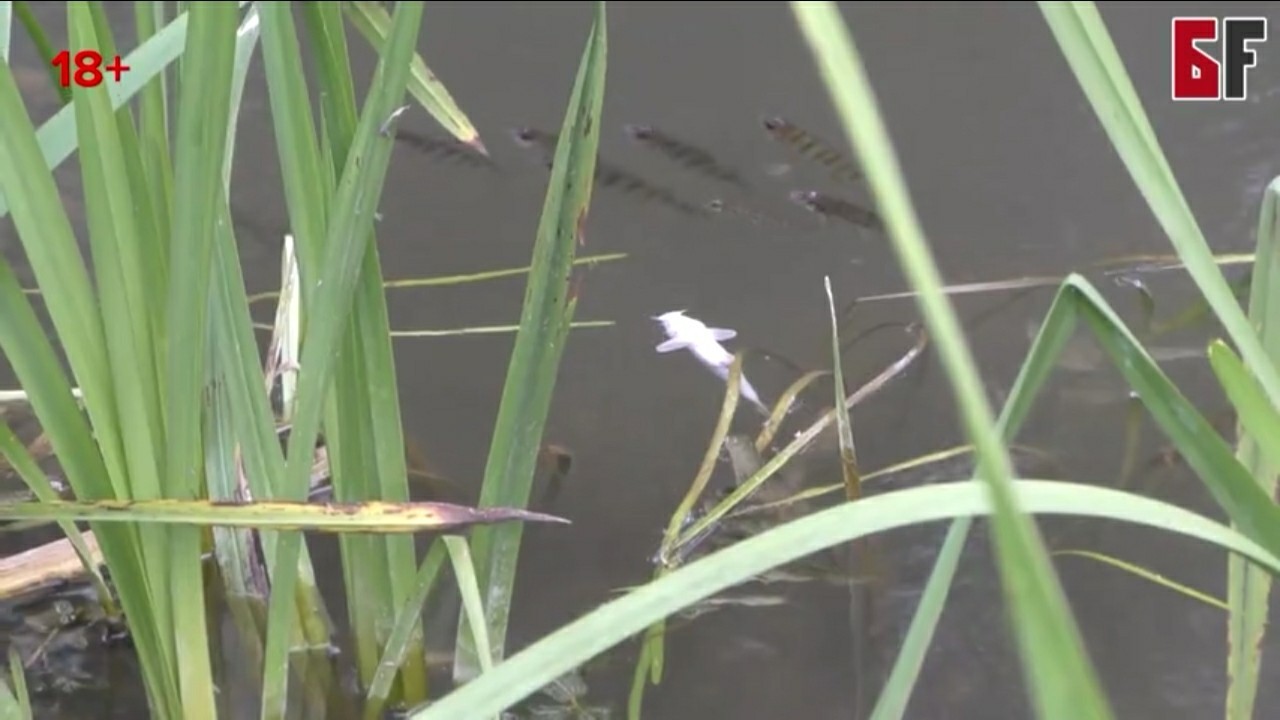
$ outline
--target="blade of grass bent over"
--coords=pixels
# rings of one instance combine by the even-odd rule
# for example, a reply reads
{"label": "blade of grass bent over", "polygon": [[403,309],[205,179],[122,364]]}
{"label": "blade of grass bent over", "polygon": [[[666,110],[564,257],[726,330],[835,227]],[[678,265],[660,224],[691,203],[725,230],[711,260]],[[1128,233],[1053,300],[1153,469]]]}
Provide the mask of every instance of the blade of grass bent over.
{"label": "blade of grass bent over", "polygon": [[[822,510],[761,533],[692,563],[605,604],[543,638],[495,666],[493,670],[464,685],[432,704],[408,715],[413,720],[492,717],[529,696],[549,682],[630,637],[657,620],[769,570],[833,546],[887,530],[951,518],[992,514],[989,490],[979,481],[962,481],[895,491]],[[1244,555],[1274,571],[1280,571],[1280,559],[1226,526],[1173,505],[1109,488],[1056,481],[1021,479],[1012,485],[1020,506],[1034,513],[1104,518],[1132,523],[1204,541]]]}
{"label": "blade of grass bent over", "polygon": [[848,140],[863,160],[873,194],[890,231],[894,249],[913,289],[922,293],[917,301],[948,375],[963,424],[974,446],[979,475],[985,479],[995,510],[992,521],[995,550],[1003,586],[1031,694],[1041,718],[1110,718],[1111,713],[1037,529],[1029,517],[1020,511],[1012,485],[1012,469],[953,309],[940,290],[943,284],[917,220],[889,138],[878,113],[876,99],[865,76],[853,42],[835,5],[828,2],[795,2],[791,5],[845,126]]}
{"label": "blade of grass bent over", "polygon": [[[585,243],[584,231],[596,167],[607,53],[605,4],[599,1],[559,138],[533,254],[520,323],[503,390],[480,497],[481,506],[502,505],[523,508],[527,503],[562,351],[576,305],[576,287],[569,281],[576,247]],[[472,548],[485,599],[490,640],[497,660],[503,657],[521,533],[518,527],[479,529],[472,538]],[[454,677],[469,678],[477,671],[476,655],[466,632],[459,633]]]}
{"label": "blade of grass bent over", "polygon": [[[461,142],[486,155],[487,152],[475,127],[454,100],[444,85],[428,67],[420,55],[416,53],[413,57],[408,91],[443,127]],[[380,3],[360,1],[342,4],[347,16],[365,39],[378,51],[385,44],[391,19]]]}
{"label": "blade of grass bent over", "polygon": [[1103,21],[1093,2],[1040,2],[1041,10],[1065,57],[1116,150],[1190,274],[1259,381],[1273,405],[1280,408],[1280,372],[1233,295],[1176,180]]}

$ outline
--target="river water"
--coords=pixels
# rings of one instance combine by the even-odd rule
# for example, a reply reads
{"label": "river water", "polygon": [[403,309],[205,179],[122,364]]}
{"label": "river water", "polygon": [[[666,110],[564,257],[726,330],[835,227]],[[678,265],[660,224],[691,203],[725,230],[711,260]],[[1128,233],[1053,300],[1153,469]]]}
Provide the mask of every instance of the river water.
{"label": "river water", "polygon": [[[838,302],[907,289],[886,238],[835,219],[824,221],[787,200],[793,189],[843,192],[826,171],[769,137],[761,118],[779,115],[844,148],[832,107],[785,3],[615,3],[609,5],[609,57],[600,157],[697,206],[715,198],[748,211],[697,218],[636,191],[596,190],[583,252],[628,254],[589,272],[577,311],[578,320],[613,320],[616,326],[575,330],[565,352],[545,439],[573,451],[573,468],[561,491],[535,508],[572,519],[572,524],[527,529],[508,647],[522,647],[649,576],[661,531],[699,465],[719,410],[723,386],[685,353],[655,354],[661,336],[650,316],[676,309],[738,333],[735,342],[784,356],[807,371],[830,366],[829,325],[822,279],[829,275]],[[1107,139],[1033,3],[841,3],[865,61],[932,250],[949,283],[1083,272],[1107,258],[1172,250]],[[548,174],[535,156],[511,140],[514,127],[558,130],[590,22],[589,3],[440,3],[428,4],[419,49],[479,129],[497,168],[477,168],[401,148],[393,159],[381,205],[380,252],[388,279],[462,273],[528,264]],[[852,654],[864,629],[850,626],[848,589],[810,583],[749,590],[785,598],[784,606],[727,608],[701,618],[669,638],[665,679],[646,693],[646,718],[853,718],[859,701]],[[1267,15],[1263,4],[1107,3],[1102,11],[1167,155],[1215,252],[1250,252],[1263,188],[1280,170],[1280,63],[1264,45],[1243,103],[1174,103],[1169,100],[1169,20],[1177,14]],[[1205,718],[1221,714],[1225,681],[1225,612],[1085,558],[1065,555],[1055,562],[1118,718]],[[514,334],[397,339],[396,356],[406,432],[424,448],[434,470],[476,495]],[[1030,717],[982,527],[979,522],[907,716],[926,719]],[[1083,360],[1057,372],[1019,440],[1053,454],[1057,477],[1114,486],[1125,449],[1126,392],[1118,374],[1090,356],[1082,335]],[[942,370],[929,354],[855,412],[859,461],[872,470],[962,442]],[[279,233],[286,223],[261,64],[256,65],[244,101],[232,202],[251,292],[276,286]],[[1223,554],[1169,535],[1099,522],[1045,522],[1053,548],[1105,551],[1222,598],[1226,565]],[[993,403],[1003,400],[1053,290],[956,297]],[[450,288],[390,291],[393,329],[434,329],[518,323],[524,283],[516,279]],[[881,544],[894,569],[884,637],[901,638],[944,531],[938,526],[884,535]],[[737,191],[663,161],[624,133],[628,123],[646,124],[705,148],[749,181],[750,192]],[[1222,517],[1185,466],[1153,464],[1138,478],[1149,494]],[[589,704],[624,708],[636,651],[628,642],[587,675]],[[843,363],[849,383],[863,382],[908,349],[906,336],[883,330],[856,344]],[[116,697],[119,717],[137,717],[139,694],[117,683],[55,704],[48,717],[88,717]],[[1210,414],[1225,407],[1202,360],[1171,361],[1166,370]],[[29,42],[17,31],[14,61],[38,118],[54,105]],[[1189,279],[1175,272],[1145,277],[1162,317],[1172,315],[1195,296]],[[918,319],[910,299],[861,305],[847,333]],[[776,398],[795,374],[773,364],[747,367],[766,401]],[[1136,318],[1136,294],[1094,273],[1095,281],[1127,319]],[[34,3],[55,44],[63,42],[61,3]],[[400,119],[403,130],[440,135],[433,121],[416,107]],[[1259,714],[1277,706],[1275,662],[1267,664]],[[1161,342],[1201,348],[1212,330],[1201,326]],[[1138,456],[1145,462],[1166,442],[1148,422]],[[838,482],[835,464],[815,462],[803,483]],[[374,67],[361,38],[351,33],[361,82]],[[72,205],[80,203],[74,162],[58,171]],[[338,554],[322,542],[315,557],[337,580]],[[862,666],[874,691],[885,668]],[[129,10],[111,11],[128,38]],[[446,645],[453,632],[433,630],[433,644]],[[14,258],[12,228],[4,226],[6,249]],[[755,429],[744,411],[737,430]]]}

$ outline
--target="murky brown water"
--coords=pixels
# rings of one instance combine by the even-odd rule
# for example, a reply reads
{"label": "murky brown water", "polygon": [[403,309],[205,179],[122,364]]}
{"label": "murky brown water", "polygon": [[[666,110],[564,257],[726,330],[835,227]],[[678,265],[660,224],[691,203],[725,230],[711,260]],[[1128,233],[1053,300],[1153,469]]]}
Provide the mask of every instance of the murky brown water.
{"label": "murky brown water", "polygon": [[[573,474],[565,490],[544,510],[572,519],[569,527],[531,527],[526,534],[509,647],[523,646],[609,598],[613,589],[646,580],[662,528],[697,468],[719,409],[722,387],[686,354],[656,355],[659,334],[649,317],[674,308],[738,332],[738,342],[779,352],[808,368],[826,367],[829,357],[822,277],[829,274],[839,300],[906,289],[885,240],[837,221],[821,225],[785,198],[792,189],[837,190],[822,170],[797,158],[763,132],[761,117],[781,114],[829,140],[843,137],[785,3],[700,3],[663,5],[616,2],[609,5],[609,59],[601,156],[696,204],[727,197],[778,218],[782,226],[760,226],[730,216],[693,220],[660,204],[604,189],[594,195],[587,252],[628,252],[629,259],[597,267],[587,278],[577,319],[614,319],[616,327],[576,331],[566,351],[545,439],[574,451]],[[845,13],[867,64],[932,247],[948,281],[969,282],[1080,269],[1106,257],[1171,251],[1082,96],[1036,7],[1028,3],[845,3]],[[508,133],[517,126],[558,130],[590,19],[586,3],[430,3],[419,47],[477,126],[500,168],[494,172],[439,161],[404,148],[391,166],[378,237],[388,278],[452,274],[528,263],[547,173]],[[646,695],[646,718],[852,718],[855,705],[847,592],[837,587],[791,586],[784,608],[729,608],[700,619],[670,639],[665,681]],[[1110,3],[1103,12],[1181,182],[1216,252],[1250,250],[1263,186],[1280,171],[1280,139],[1274,121],[1280,100],[1280,63],[1264,45],[1247,104],[1174,104],[1168,100],[1168,18],[1180,14],[1266,14],[1262,5]],[[1224,686],[1225,614],[1087,560],[1067,557],[1057,566],[1119,718],[1197,718],[1219,716]],[[397,340],[397,363],[407,432],[424,446],[437,471],[477,491],[513,335]],[[982,531],[974,537],[912,704],[911,718],[1028,718]],[[1059,373],[1020,440],[1054,452],[1066,477],[1111,484],[1120,464],[1124,403],[1117,373]],[[261,70],[251,77],[243,110],[233,200],[252,292],[276,285],[279,229],[286,223]],[[871,469],[959,442],[945,380],[933,359],[861,407],[855,418],[861,462]],[[1164,535],[1110,524],[1045,522],[1056,547],[1085,547],[1118,555],[1222,597],[1226,562],[1218,552]],[[395,330],[517,323],[524,284],[515,280],[441,289],[392,291],[388,300]],[[1027,344],[1026,323],[1046,311],[1052,292],[1041,289],[974,325],[972,339],[994,398],[1003,399]],[[624,123],[647,123],[705,147],[749,179],[754,193],[738,197],[639,148],[622,132]],[[884,537],[899,580],[890,597],[896,634],[905,629],[943,533],[942,526]],[[629,643],[589,679],[592,703],[623,708],[635,655]],[[1218,515],[1188,471],[1153,469],[1143,478],[1158,496]],[[907,348],[885,333],[859,345],[844,368],[852,382],[869,377]],[[1212,412],[1223,407],[1200,362],[1171,363],[1170,374]],[[29,76],[32,102],[47,113],[52,99],[29,44],[16,32],[15,63]],[[867,305],[850,330],[916,319],[909,300]],[[1171,272],[1148,280],[1162,313],[1171,313],[1191,296],[1187,280]],[[119,682],[79,697],[99,709],[116,697],[119,717],[136,717],[140,695]],[[973,323],[1011,295],[959,297],[957,307]],[[776,397],[790,377],[765,369],[752,374],[766,401]],[[63,41],[61,3],[37,3],[56,44]],[[1259,712],[1279,703],[1273,650]],[[1126,314],[1136,309],[1135,296],[1105,282],[1103,289]],[[439,133],[417,108],[401,119],[403,129]],[[373,69],[361,39],[352,35],[360,78]],[[338,574],[337,553],[319,544],[317,561]],[[59,171],[71,196],[79,193],[73,163]],[[64,697],[62,717],[89,717]],[[1148,427],[1144,459],[1163,441]],[[1175,341],[1200,344],[1204,333],[1189,333]]]}

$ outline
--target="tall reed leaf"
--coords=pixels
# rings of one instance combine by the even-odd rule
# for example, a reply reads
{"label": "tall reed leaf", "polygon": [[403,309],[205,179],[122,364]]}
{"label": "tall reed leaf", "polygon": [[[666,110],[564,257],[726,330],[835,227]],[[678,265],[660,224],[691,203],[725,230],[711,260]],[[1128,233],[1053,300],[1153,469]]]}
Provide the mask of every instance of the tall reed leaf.
{"label": "tall reed leaf", "polygon": [[[526,507],[564,343],[568,334],[583,276],[570,280],[575,251],[586,242],[584,233],[596,164],[607,55],[606,11],[604,2],[595,3],[595,16],[562,126],[535,244],[519,328],[513,349],[486,466],[480,505]],[[495,659],[502,659],[522,529],[515,526],[479,529],[472,539],[472,549],[485,600],[489,634]],[[454,672],[457,679],[469,679],[479,670],[475,649],[464,623],[460,623]]]}
{"label": "tall reed leaf", "polygon": [[[1262,651],[1273,579],[1269,573],[1233,557],[1228,564],[1228,689],[1226,699],[1226,718],[1253,718],[1262,658]],[[1259,332],[1262,344],[1273,362],[1280,360],[1280,258],[1279,227],[1280,183],[1279,178],[1270,183],[1264,195],[1257,234],[1255,261],[1252,271],[1249,310],[1250,321]],[[1280,461],[1274,456],[1276,436],[1256,422],[1247,422],[1244,400],[1232,399],[1239,416],[1237,457],[1244,463],[1269,497],[1275,498]],[[1250,400],[1259,405],[1253,415],[1275,414],[1279,408],[1254,388]],[[1240,374],[1238,386],[1254,381]],[[1209,359],[1214,360],[1214,350],[1211,346]]]}
{"label": "tall reed leaf", "polygon": [[[335,497],[342,502],[369,499],[406,502],[409,498],[405,449],[390,330],[377,243],[369,242],[364,253],[352,313],[344,333],[333,388],[325,410],[325,436],[330,459]],[[397,611],[414,590],[415,556],[412,539],[350,536],[340,539],[351,624],[355,634],[357,663],[362,684],[371,684]],[[319,77],[323,126],[334,176],[344,164],[356,130],[357,109],[341,6],[321,3],[304,7],[304,13]],[[414,629],[401,676],[404,703],[413,704],[426,699],[425,675],[420,629]],[[394,134],[392,122],[379,129]]]}
{"label": "tall reed leaf", "polygon": [[1019,510],[1011,479],[1012,470],[955,313],[941,290],[943,284],[916,217],[889,138],[853,42],[833,2],[795,2],[791,5],[846,129],[847,138],[862,159],[873,193],[886,221],[896,254],[913,289],[920,293],[917,301],[950,379],[965,429],[974,445],[979,475],[986,481],[994,505],[993,538],[1002,581],[1034,702],[1042,718],[1105,718],[1111,715],[1040,536],[1031,520]]}
{"label": "tall reed leaf", "polygon": [[[300,265],[304,284],[312,286],[311,298],[304,291],[305,337],[302,348],[296,411],[287,449],[286,475],[283,490],[284,499],[302,500],[306,495],[314,450],[338,344],[351,312],[353,297],[391,153],[392,138],[380,130],[404,98],[409,62],[421,24],[422,2],[397,3],[391,36],[376,69],[328,216],[327,235],[320,266],[307,273],[305,257]],[[284,674],[301,536],[295,533],[282,534],[276,552],[265,659],[263,718],[282,717],[285,710]],[[296,42],[291,28],[284,25],[288,7],[262,13],[264,58],[272,41]],[[285,133],[307,133],[307,128],[285,126]],[[300,186],[297,178],[286,178],[286,185]],[[287,136],[277,140],[283,146],[291,139]],[[291,220],[300,208],[291,207]],[[281,103],[272,101],[273,114]],[[297,87],[295,82],[280,87]]]}

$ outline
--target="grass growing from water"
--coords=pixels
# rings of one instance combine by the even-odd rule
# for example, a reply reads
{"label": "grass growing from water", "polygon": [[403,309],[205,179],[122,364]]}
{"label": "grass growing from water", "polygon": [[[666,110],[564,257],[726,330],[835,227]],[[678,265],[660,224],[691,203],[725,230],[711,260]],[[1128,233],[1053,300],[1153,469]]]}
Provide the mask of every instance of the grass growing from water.
{"label": "grass growing from water", "polygon": [[[0,114],[7,130],[0,142],[0,190],[36,276],[36,293],[23,292],[7,263],[0,261],[0,342],[74,490],[76,502],[55,502],[46,476],[37,469],[21,473],[41,502],[4,505],[3,518],[57,518],[76,537],[72,519],[90,522],[135,642],[152,713],[157,717],[217,716],[201,555],[213,542],[228,595],[269,605],[264,624],[250,612],[236,615],[240,631],[258,644],[262,718],[318,713],[335,675],[324,653],[332,634],[299,529],[339,531],[358,675],[373,717],[389,702],[415,704],[427,699],[420,624],[422,597],[441,555],[429,551],[419,575],[410,531],[453,530],[491,521],[546,519],[493,506],[479,510],[432,503],[408,504],[407,476],[382,278],[373,236],[373,220],[406,91],[462,141],[482,147],[473,127],[414,51],[424,4],[399,2],[392,17],[372,2],[346,7],[380,56],[368,93],[357,106],[345,38],[343,4],[194,3],[170,21],[161,3],[135,5],[141,46],[127,56],[131,82],[73,90],[70,104],[36,132],[18,93],[6,56],[0,71]],[[296,371],[286,446],[282,451],[261,367],[227,204],[240,92],[260,36],[292,233],[297,240]],[[527,302],[521,337],[538,330],[542,314],[567,302],[558,342],[568,333],[567,276],[588,196],[577,189],[589,185],[596,138],[567,134],[552,185],[528,285],[551,303]],[[89,262],[85,262],[49,171],[78,147],[88,219]],[[115,52],[101,3],[68,3],[71,44]],[[484,617],[465,539],[445,536],[470,618]],[[337,505],[306,504],[317,441],[323,431]],[[319,69],[320,124],[312,118],[294,11],[302,13],[311,57]],[[517,350],[512,372],[523,382],[554,374],[559,353],[523,359]],[[515,428],[540,422],[546,409],[516,405],[501,421]],[[570,127],[594,124],[601,78],[595,78],[595,111],[570,107]],[[46,305],[58,345],[50,344],[33,311],[33,299]],[[2,448],[12,466],[31,470],[20,443]],[[484,623],[471,623],[471,636],[489,664]],[[206,532],[207,526],[257,528],[256,534]],[[540,450],[520,436],[509,457]],[[166,87],[164,68],[180,57],[178,72]],[[71,377],[57,359],[64,352]]]}
{"label": "grass growing from water", "polygon": [[[262,717],[284,717],[290,671],[308,668],[292,646],[329,639],[327,625],[310,622],[322,609],[298,526],[391,531],[374,501],[402,503],[408,494],[385,303],[371,220],[389,155],[394,113],[408,91],[461,140],[482,146],[464,116],[412,52],[423,4],[399,2],[392,17],[370,2],[347,7],[359,29],[381,51],[378,69],[363,106],[356,105],[339,5],[301,7],[318,74],[321,122],[314,121],[290,4],[257,3],[242,17],[233,5],[197,4],[171,24],[140,2],[139,26],[149,28],[137,124],[116,89],[75,90],[71,107],[36,135],[6,65],[0,70],[0,124],[0,188],[28,253],[75,384],[65,375],[9,265],[0,262],[0,339],[82,502],[55,504],[42,473],[23,473],[41,503],[0,506],[0,516],[90,520],[134,634],[154,715],[215,713],[199,558],[209,541],[198,525],[259,527],[271,603],[262,650]],[[705,487],[736,407],[742,357],[735,361],[707,456],[664,536],[656,578],[507,657],[505,638],[521,537],[518,523],[479,529],[470,545],[455,536],[434,544],[420,563],[405,535],[343,536],[343,568],[368,718],[396,699],[410,704],[426,698],[418,616],[447,556],[464,595],[454,672],[460,688],[410,713],[415,718],[493,717],[614,645],[646,632],[631,707],[637,717],[645,681],[662,675],[662,623],[674,612],[800,557],[892,529],[949,519],[951,526],[872,718],[887,720],[904,716],[975,516],[989,518],[1006,604],[1033,705],[1043,718],[1112,717],[1032,514],[1109,518],[1198,539],[1231,552],[1227,718],[1252,717],[1271,574],[1280,570],[1280,513],[1272,499],[1280,457],[1266,439],[1280,431],[1275,225],[1280,183],[1269,188],[1262,211],[1248,312],[1239,306],[1185,201],[1093,4],[1041,3],[1046,19],[1108,135],[1239,354],[1220,340],[1209,347],[1210,364],[1239,417],[1238,442],[1229,446],[1172,382],[1084,275],[1066,275],[999,415],[990,408],[915,212],[857,48],[831,2],[795,2],[791,6],[863,169],[948,380],[977,466],[973,480],[865,495],[861,487],[881,473],[857,466],[851,408],[876,388],[846,392],[837,379],[837,409],[823,414],[694,523],[681,522]],[[604,3],[598,3],[558,145],[481,496],[484,507],[524,508],[560,357],[581,287],[573,273],[592,188],[607,51]],[[1066,342],[1083,322],[1231,521],[1231,527],[1135,492],[1015,476],[1008,452]],[[276,439],[225,203],[239,86],[260,32],[301,282],[300,367],[286,453]],[[685,550],[834,425],[839,433],[846,500],[688,563]],[[48,170],[74,147],[79,141],[93,263],[82,260]],[[320,429],[332,454],[335,495],[360,509],[338,522],[320,506],[300,510]],[[99,3],[70,5],[71,37],[82,44],[111,42]],[[250,497],[271,502],[226,508],[199,502],[210,493],[239,490],[241,475]],[[181,53],[175,101],[152,78]],[[440,506],[397,530],[441,526]],[[833,324],[833,359],[838,370],[840,346],[834,308],[813,308]],[[485,520],[485,514],[457,508],[447,527]],[[0,710],[20,711],[21,691],[0,696]],[[2,444],[12,465],[29,467],[15,443]],[[234,582],[250,587],[249,570],[226,563]],[[780,402],[775,421],[799,389],[817,377],[810,373]],[[123,512],[97,501],[140,501]],[[239,447],[244,471],[224,461]],[[199,76],[208,92],[183,93]],[[925,348],[922,341],[897,366],[910,362]],[[210,377],[218,393],[201,403]]]}

